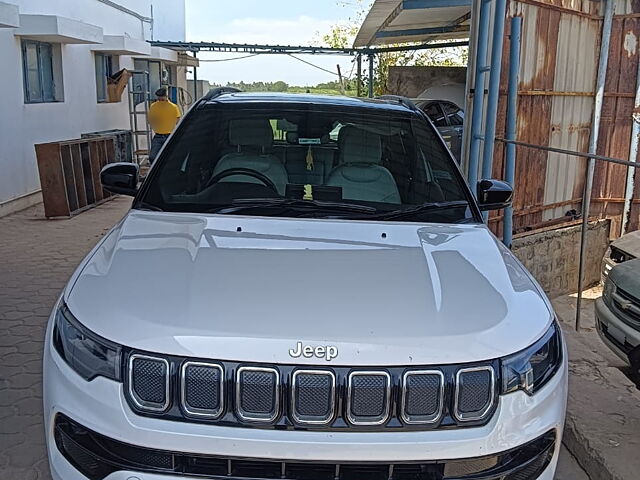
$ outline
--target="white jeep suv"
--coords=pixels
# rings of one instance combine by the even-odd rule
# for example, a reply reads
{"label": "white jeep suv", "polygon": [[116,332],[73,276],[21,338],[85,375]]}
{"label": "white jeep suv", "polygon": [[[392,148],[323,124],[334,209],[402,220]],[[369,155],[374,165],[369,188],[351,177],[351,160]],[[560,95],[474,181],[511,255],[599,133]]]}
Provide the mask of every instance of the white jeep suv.
{"label": "white jeep suv", "polygon": [[44,408],[50,465],[54,480],[172,480],[191,478],[318,480],[552,480],[561,443],[567,392],[567,361],[561,333],[549,302],[529,273],[483,224],[480,210],[502,208],[510,202],[511,187],[494,179],[478,182],[476,202],[433,124],[410,102],[395,98],[377,100],[281,94],[245,94],[224,90],[212,91],[191,109],[164,147],[140,188],[136,164],[115,164],[104,167],[101,176],[105,189],[135,196],[132,209],[91,252],[74,273],[52,313],[47,332],[44,365]]}

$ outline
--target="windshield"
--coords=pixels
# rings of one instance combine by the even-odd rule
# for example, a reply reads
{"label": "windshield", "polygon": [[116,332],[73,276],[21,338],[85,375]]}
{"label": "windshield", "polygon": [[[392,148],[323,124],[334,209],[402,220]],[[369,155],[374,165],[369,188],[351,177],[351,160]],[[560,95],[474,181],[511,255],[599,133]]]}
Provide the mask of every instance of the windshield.
{"label": "windshield", "polygon": [[454,222],[475,221],[466,188],[462,183],[449,154],[429,124],[413,114],[388,110],[379,112],[370,108],[341,108],[309,104],[293,105],[246,105],[211,104],[191,112],[171,139],[147,179],[136,207],[166,211],[271,216],[362,219],[373,218],[403,221]]}

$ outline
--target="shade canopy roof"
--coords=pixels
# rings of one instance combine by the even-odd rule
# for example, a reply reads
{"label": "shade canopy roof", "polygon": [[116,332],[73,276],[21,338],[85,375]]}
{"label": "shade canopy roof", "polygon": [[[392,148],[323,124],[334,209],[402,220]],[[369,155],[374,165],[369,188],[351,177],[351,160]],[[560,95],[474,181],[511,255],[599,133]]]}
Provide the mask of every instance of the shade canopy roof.
{"label": "shade canopy roof", "polygon": [[372,6],[361,27],[354,42],[354,47],[361,47],[416,42],[427,42],[433,40],[443,40],[468,38],[472,0],[376,0]]}

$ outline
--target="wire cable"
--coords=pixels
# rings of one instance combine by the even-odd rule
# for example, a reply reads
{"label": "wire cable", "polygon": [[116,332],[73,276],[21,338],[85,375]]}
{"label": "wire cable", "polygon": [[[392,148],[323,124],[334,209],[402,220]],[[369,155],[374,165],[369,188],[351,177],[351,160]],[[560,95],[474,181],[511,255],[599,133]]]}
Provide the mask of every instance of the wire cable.
{"label": "wire cable", "polygon": [[201,62],[212,62],[210,63],[223,62],[237,60],[239,60],[254,57],[260,55],[260,54],[255,53],[257,54],[253,54],[237,57],[222,59],[198,59],[200,63]]}
{"label": "wire cable", "polygon": [[319,66],[305,60],[297,57],[292,54],[286,54],[289,56],[301,62],[328,73],[332,74],[336,76],[339,76],[337,72],[332,71]]}

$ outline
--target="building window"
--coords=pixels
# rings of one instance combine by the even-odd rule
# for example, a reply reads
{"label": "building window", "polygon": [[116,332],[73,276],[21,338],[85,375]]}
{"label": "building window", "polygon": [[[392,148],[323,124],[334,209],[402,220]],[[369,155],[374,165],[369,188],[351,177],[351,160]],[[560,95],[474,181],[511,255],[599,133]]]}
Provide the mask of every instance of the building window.
{"label": "building window", "polygon": [[[38,103],[62,101],[60,49],[58,45],[30,40],[22,40],[24,91],[25,103]],[[58,85],[55,80],[59,80]]]}
{"label": "building window", "polygon": [[[153,98],[155,91],[161,87],[164,84],[161,72],[162,72],[162,65],[160,61],[155,61],[136,59],[134,62],[135,71],[148,72],[149,76],[148,90],[151,97]],[[143,86],[145,82],[143,75],[139,73],[139,75],[134,76],[134,89],[140,91],[144,90]]]}
{"label": "building window", "polygon": [[108,78],[112,76],[117,70],[117,60],[114,56],[100,53],[95,53],[95,70],[96,80],[97,102],[105,102],[109,101],[108,90]]}

